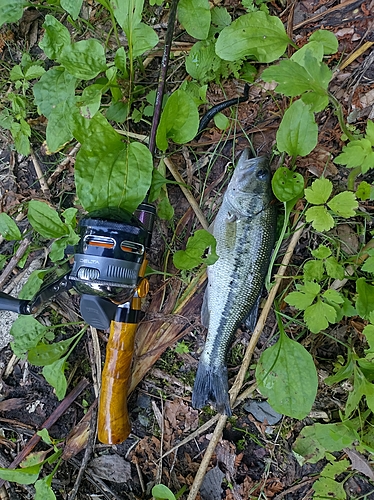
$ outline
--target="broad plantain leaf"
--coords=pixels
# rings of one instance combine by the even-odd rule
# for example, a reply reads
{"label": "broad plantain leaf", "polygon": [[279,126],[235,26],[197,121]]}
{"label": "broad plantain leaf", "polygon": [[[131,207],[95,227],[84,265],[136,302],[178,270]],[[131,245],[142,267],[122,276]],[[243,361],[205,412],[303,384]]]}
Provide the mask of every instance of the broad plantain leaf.
{"label": "broad plantain leaf", "polygon": [[197,107],[192,97],[186,92],[182,90],[177,90],[169,98],[162,113],[156,136],[156,141],[158,148],[165,152],[168,146],[168,137],[178,144],[183,144],[192,140],[195,136],[198,130],[199,122],[199,116]]}
{"label": "broad plantain leaf", "polygon": [[75,91],[76,79],[62,67],[53,67],[44,74],[37,83],[33,86],[34,100],[41,114],[45,115],[47,119],[59,103],[69,101],[75,97]]}
{"label": "broad plantain leaf", "polygon": [[316,369],[311,355],[299,343],[288,338],[286,334],[282,332],[279,341],[273,346],[265,350],[262,354],[256,369],[256,379],[260,390],[263,395],[268,397],[269,404],[278,412],[294,418],[301,419],[305,418],[311,410],[313,404],[317,393],[318,383],[318,379]]}
{"label": "broad plantain leaf", "polygon": [[62,8],[68,12],[71,16],[73,20],[76,20],[78,17],[82,6],[83,0],[61,0],[60,4]]}
{"label": "broad plantain leaf", "polygon": [[144,23],[139,23],[134,29],[132,33],[131,41],[132,49],[132,57],[134,58],[139,56],[153,48],[159,41],[157,33],[153,29],[152,27]]}
{"label": "broad plantain leaf", "polygon": [[151,184],[153,167],[152,156],[146,146],[137,142],[129,143],[122,142],[122,138],[99,113],[99,117],[91,119],[88,134],[77,156],[75,166],[75,178],[78,197],[84,208],[89,211],[112,206],[117,206],[133,212],[145,197]]}
{"label": "broad plantain leaf", "polygon": [[73,44],[64,46],[60,54],[58,59],[61,64],[69,73],[77,78],[85,80],[90,80],[96,77],[100,73],[106,70],[106,62],[104,48],[98,40],[94,39],[90,39],[86,40],[82,40]]}
{"label": "broad plantain leaf", "polygon": [[178,4],[178,18],[180,22],[186,30],[189,35],[197,39],[202,40],[206,39],[208,37],[211,21],[211,14],[208,0],[180,0]]}
{"label": "broad plantain leaf", "polygon": [[233,61],[247,57],[252,56],[258,61],[262,63],[269,63],[279,58],[285,51],[290,40],[285,31],[282,21],[278,17],[270,16],[263,12],[257,11],[242,16],[236,20],[229,26],[223,29],[219,35],[216,45],[216,52],[219,57],[225,60]]}
{"label": "broad plantain leaf", "polygon": [[23,8],[29,4],[24,0],[0,0],[0,27],[6,23],[14,23],[18,21],[22,17],[23,13]]}
{"label": "broad plantain leaf", "polygon": [[28,350],[36,346],[41,339],[43,338],[47,331],[47,328],[40,323],[31,316],[20,315],[11,327],[10,334],[13,336],[14,340],[11,344],[12,350],[17,357],[23,357]]}
{"label": "broad plantain leaf", "polygon": [[6,213],[2,212],[4,213],[0,213],[0,234],[7,240],[18,240],[22,239],[20,231],[18,227],[11,217],[9,217]]}
{"label": "broad plantain leaf", "polygon": [[66,366],[66,358],[61,358],[51,364],[43,367],[42,373],[48,383],[54,387],[57,398],[61,400],[65,397],[67,386],[67,382],[64,373]]}
{"label": "broad plantain leaf", "polygon": [[33,466],[24,468],[16,469],[0,468],[0,478],[7,481],[15,482],[19,484],[27,485],[35,483],[38,478],[39,474],[42,464],[38,464]]}
{"label": "broad plantain leaf", "polygon": [[58,59],[62,49],[67,45],[71,44],[70,34],[67,28],[54,17],[54,16],[47,14],[44,21],[43,26],[45,32],[43,38],[39,44],[40,48],[44,51],[48,58],[52,60]]}
{"label": "broad plantain leaf", "polygon": [[48,205],[46,203],[33,200],[29,202],[28,209],[28,219],[35,230],[45,238],[58,238],[69,233],[67,226],[62,222],[57,213],[57,212]]}
{"label": "broad plantain leaf", "polygon": [[289,107],[285,113],[276,135],[278,148],[281,152],[285,151],[291,156],[306,156],[314,149],[317,144],[318,138],[318,127],[315,121],[313,113],[308,106],[304,104],[301,100],[297,100]]}

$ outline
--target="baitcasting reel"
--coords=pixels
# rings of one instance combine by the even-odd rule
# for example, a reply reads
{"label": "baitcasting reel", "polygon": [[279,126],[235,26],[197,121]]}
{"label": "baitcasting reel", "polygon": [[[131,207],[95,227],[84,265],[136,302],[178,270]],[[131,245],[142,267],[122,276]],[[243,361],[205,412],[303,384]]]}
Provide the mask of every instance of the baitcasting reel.
{"label": "baitcasting reel", "polygon": [[155,214],[155,209],[153,205],[146,203],[142,203],[133,215],[124,210],[116,208],[103,209],[93,212],[82,218],[79,224],[80,240],[78,244],[70,253],[74,254],[74,264],[67,274],[42,288],[31,301],[19,300],[0,292],[0,309],[9,310],[23,314],[34,314],[43,302],[73,287],[81,295],[80,308],[83,319],[90,325],[103,330],[109,328],[110,322],[114,318],[119,304],[123,304],[131,301],[141,281],[147,250],[150,244]]}

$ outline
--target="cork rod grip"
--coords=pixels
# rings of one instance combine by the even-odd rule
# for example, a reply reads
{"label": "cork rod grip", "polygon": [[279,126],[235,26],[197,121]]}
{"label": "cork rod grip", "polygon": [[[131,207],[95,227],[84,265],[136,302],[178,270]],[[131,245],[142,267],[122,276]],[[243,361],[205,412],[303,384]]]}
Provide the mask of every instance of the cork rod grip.
{"label": "cork rod grip", "polygon": [[99,405],[98,416],[98,439],[105,444],[118,444],[124,441],[129,435],[131,431],[131,426],[127,406],[127,398],[131,372],[131,366],[134,347],[135,334],[137,327],[137,323],[123,323],[112,321],[110,328],[110,335],[106,352],[106,359],[102,375],[102,382]]}

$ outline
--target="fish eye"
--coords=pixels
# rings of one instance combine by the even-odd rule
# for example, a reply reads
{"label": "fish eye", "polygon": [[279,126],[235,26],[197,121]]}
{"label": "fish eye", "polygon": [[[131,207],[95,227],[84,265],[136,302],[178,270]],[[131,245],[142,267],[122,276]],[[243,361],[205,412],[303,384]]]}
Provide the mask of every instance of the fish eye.
{"label": "fish eye", "polygon": [[265,180],[268,176],[269,174],[267,170],[265,169],[261,169],[257,171],[256,176],[259,180]]}

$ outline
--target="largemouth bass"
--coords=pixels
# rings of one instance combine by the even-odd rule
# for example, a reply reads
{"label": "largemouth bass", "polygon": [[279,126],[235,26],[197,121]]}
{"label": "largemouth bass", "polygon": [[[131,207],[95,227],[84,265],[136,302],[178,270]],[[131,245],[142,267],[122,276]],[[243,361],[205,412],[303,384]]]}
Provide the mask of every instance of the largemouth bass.
{"label": "largemouth bass", "polygon": [[271,174],[268,159],[263,157],[249,159],[249,150],[245,149],[241,155],[223,199],[222,204],[215,219],[212,232],[217,241],[217,253],[219,258],[215,264],[207,267],[208,282],[204,297],[201,316],[202,322],[208,329],[205,346],[199,362],[192,397],[192,405],[196,408],[201,408],[210,402],[218,412],[231,415],[231,410],[228,391],[228,376],[226,362],[227,353],[233,336],[240,323],[248,317],[253,320],[257,314],[259,299],[267,272],[275,238],[276,220],[276,213],[271,186]]}

